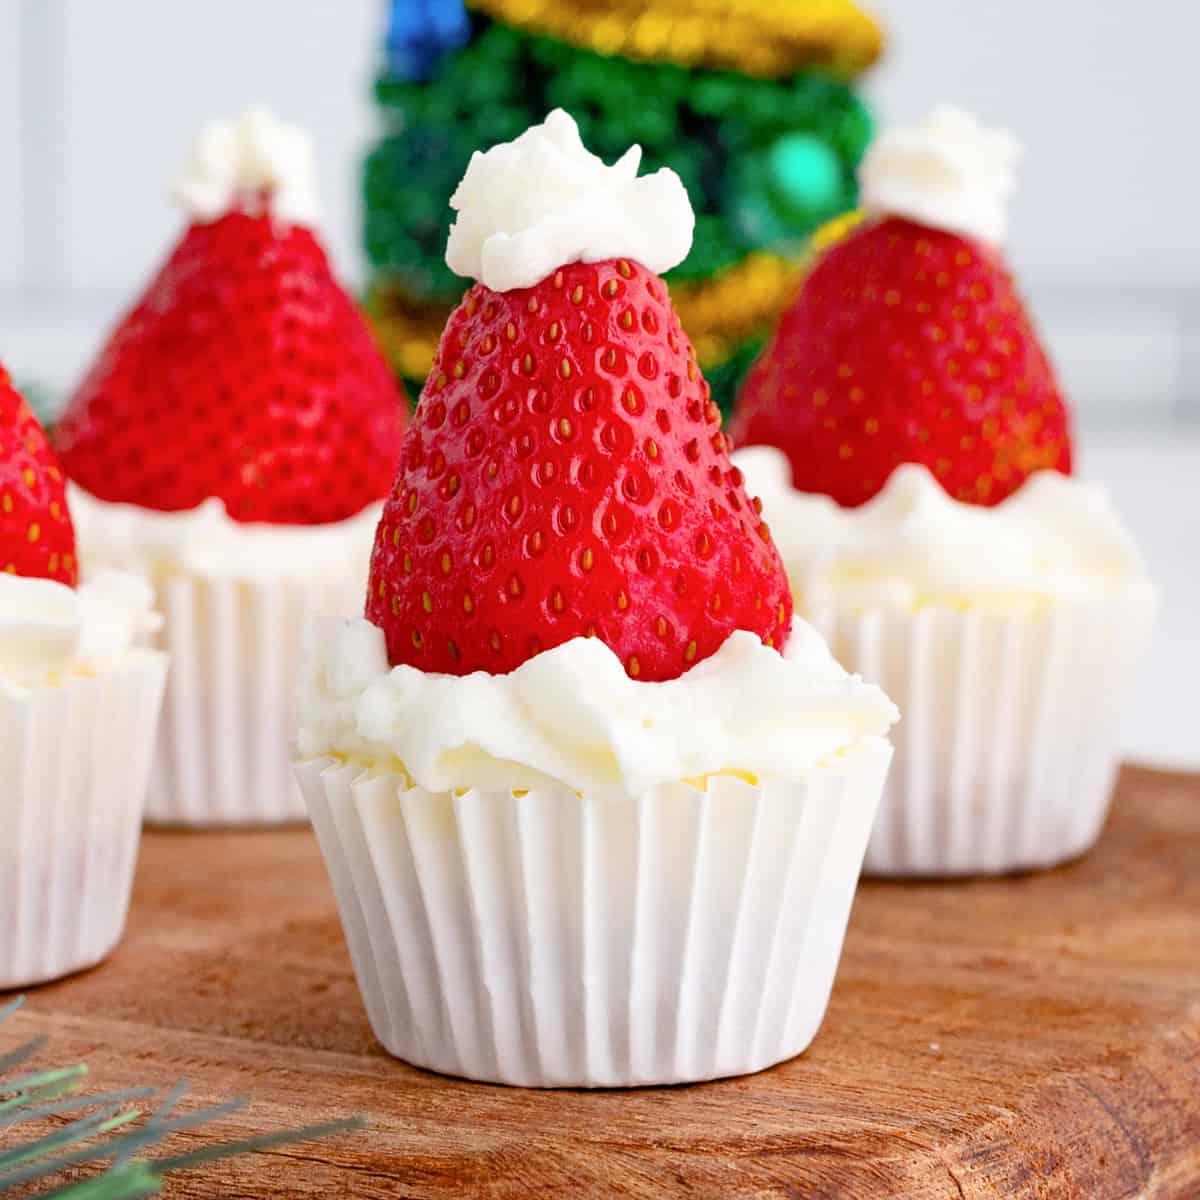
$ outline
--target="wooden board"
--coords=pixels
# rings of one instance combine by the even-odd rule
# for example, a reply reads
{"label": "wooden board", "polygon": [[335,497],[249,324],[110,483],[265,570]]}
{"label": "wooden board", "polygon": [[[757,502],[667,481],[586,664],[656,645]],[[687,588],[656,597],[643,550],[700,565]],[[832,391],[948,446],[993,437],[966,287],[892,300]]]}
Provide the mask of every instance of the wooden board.
{"label": "wooden board", "polygon": [[370,1197],[685,1196],[721,1198],[1037,1198],[1200,1197],[1200,778],[1129,769],[1123,774],[1112,819],[1099,848],[1082,862],[1043,875],[959,884],[864,884],[825,1027],[806,1056],[758,1076],[692,1087],[612,1093],[518,1091],[439,1078],[389,1059],[374,1043],[361,1007],[319,854],[310,832],[147,835],[128,936],[111,962],[77,979],[38,990],[0,1037],[0,1051],[39,1030],[52,1035],[47,1061],[89,1060],[97,1088],[189,1078],[198,1101],[249,1093],[256,1103],[223,1133],[244,1133],[360,1112],[370,1116],[370,1131],[234,1162],[176,1178],[166,1195],[178,1197]]}

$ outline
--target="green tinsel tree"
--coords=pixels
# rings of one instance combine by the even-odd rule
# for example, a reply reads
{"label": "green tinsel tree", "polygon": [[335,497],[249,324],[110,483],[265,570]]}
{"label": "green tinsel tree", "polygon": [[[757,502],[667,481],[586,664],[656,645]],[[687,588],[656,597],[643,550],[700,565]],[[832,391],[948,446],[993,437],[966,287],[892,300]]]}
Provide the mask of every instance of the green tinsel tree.
{"label": "green tinsel tree", "polygon": [[852,88],[852,79],[880,50],[880,31],[847,0],[785,0],[773,5],[734,0],[536,0],[394,0],[385,66],[375,86],[384,132],[365,166],[366,246],[372,268],[370,308],[394,363],[418,392],[446,317],[466,286],[445,267],[444,250],[452,216],[447,203],[473,152],[514,138],[557,106],[573,114],[588,147],[612,162],[634,142],[643,146],[645,170],[672,167],[689,191],[697,217],[694,249],[669,278],[675,303],[718,399],[727,405],[797,279],[799,251],[812,228],[855,205],[855,168],[872,134],[870,117]]}

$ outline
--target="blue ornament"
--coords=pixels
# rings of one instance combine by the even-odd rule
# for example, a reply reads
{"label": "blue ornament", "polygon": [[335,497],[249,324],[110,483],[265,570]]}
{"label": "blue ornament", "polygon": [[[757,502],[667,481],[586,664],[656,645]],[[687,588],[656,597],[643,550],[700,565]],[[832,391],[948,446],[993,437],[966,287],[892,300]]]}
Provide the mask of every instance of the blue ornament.
{"label": "blue ornament", "polygon": [[471,22],[462,0],[392,0],[391,16],[386,41],[387,66],[391,77],[405,81],[424,82],[431,77],[443,57],[466,44],[471,34]]}

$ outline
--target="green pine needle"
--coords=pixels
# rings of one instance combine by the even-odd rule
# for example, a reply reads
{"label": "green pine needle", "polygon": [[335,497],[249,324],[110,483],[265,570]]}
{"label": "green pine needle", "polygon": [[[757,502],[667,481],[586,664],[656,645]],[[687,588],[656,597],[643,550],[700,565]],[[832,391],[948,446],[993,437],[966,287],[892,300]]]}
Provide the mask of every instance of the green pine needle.
{"label": "green pine needle", "polygon": [[[26,1061],[40,1051],[45,1045],[48,1039],[44,1036],[40,1036],[31,1040],[7,1055],[0,1056],[0,1072],[5,1072]],[[0,1022],[8,1013],[0,1011]],[[8,1011],[16,1011],[10,1007]]]}
{"label": "green pine needle", "polygon": [[159,1160],[154,1164],[161,1172],[189,1167],[237,1155],[265,1150],[285,1144],[316,1139],[365,1127],[365,1120],[359,1116],[306,1126],[293,1130],[281,1131],[205,1148],[185,1154]]}
{"label": "green pine needle", "polygon": [[28,1100],[36,1096],[45,1099],[51,1099],[74,1089],[87,1073],[87,1066],[81,1064],[75,1066],[38,1072],[12,1080],[6,1080],[3,1085],[6,1092],[11,1092]]}
{"label": "green pine needle", "polygon": [[[243,1108],[246,1102],[239,1098],[185,1114],[174,1113],[188,1091],[183,1080],[163,1092],[143,1086],[89,1096],[75,1095],[87,1073],[86,1065],[30,1072],[11,1080],[4,1076],[39,1053],[47,1039],[38,1036],[0,1058],[0,1197],[37,1184],[51,1185],[54,1176],[69,1168],[106,1163],[108,1168],[87,1179],[55,1186],[38,1194],[45,1200],[58,1196],[70,1200],[133,1200],[158,1194],[167,1172],[197,1167],[217,1160],[361,1128],[365,1123],[359,1116],[202,1147],[187,1153],[151,1158],[145,1156],[173,1134],[201,1127]],[[4,1145],[4,1136],[19,1126],[69,1114],[78,1114],[73,1120],[15,1144]],[[22,997],[0,1007],[0,1024],[20,1008]],[[145,1101],[145,1111],[130,1105],[130,1101]]]}
{"label": "green pine needle", "polygon": [[4,1117],[8,1125],[37,1120],[95,1106],[124,1104],[131,1100],[149,1098],[157,1095],[155,1089],[146,1086],[93,1095],[76,1096],[54,1102],[40,1107],[28,1108],[18,1108],[14,1115],[5,1115],[4,1106],[0,1104],[0,1117]]}
{"label": "green pine needle", "polygon": [[[108,1108],[81,1118],[54,1132],[24,1143],[9,1151],[0,1151],[0,1172],[12,1167],[18,1167],[42,1158],[58,1150],[95,1137],[100,1137],[137,1119],[141,1114],[136,1110],[122,1111],[118,1108]],[[4,1183],[7,1176],[0,1174],[0,1186]]]}
{"label": "green pine needle", "polygon": [[43,1194],[43,1200],[48,1200],[52,1197],[68,1198],[72,1200],[136,1200],[141,1197],[157,1195],[161,1189],[162,1177],[149,1162],[138,1160],[111,1169],[102,1175],[76,1183],[68,1184]]}

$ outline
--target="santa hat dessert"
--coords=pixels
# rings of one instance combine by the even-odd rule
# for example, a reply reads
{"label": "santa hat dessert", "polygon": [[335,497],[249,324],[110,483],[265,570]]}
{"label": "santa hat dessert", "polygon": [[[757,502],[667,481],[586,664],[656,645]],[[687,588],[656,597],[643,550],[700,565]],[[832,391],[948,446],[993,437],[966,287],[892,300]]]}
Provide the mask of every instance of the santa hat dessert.
{"label": "santa hat dessert", "polygon": [[75,394],[56,432],[87,562],[135,567],[153,582],[166,620],[161,643],[173,654],[164,733],[151,790],[148,816],[157,821],[191,824],[265,823],[302,819],[304,810],[287,765],[291,696],[304,614],[309,610],[352,611],[361,605],[364,554],[395,471],[403,427],[403,398],[355,304],[335,279],[315,229],[315,191],[311,147],[306,135],[259,111],[205,128],[174,191],[190,223],[143,296],[119,323]]}
{"label": "santa hat dessert", "polygon": [[166,672],[165,655],[136,645],[154,626],[151,589],[137,576],[102,571],[78,587],[77,551],[63,474],[40,426],[0,365],[0,825],[5,831],[0,843],[0,991],[45,981],[96,964],[112,950],[122,932],[130,895],[153,744]]}
{"label": "santa hat dessert", "polygon": [[819,233],[807,277],[744,388],[736,418],[737,462],[763,499],[789,574],[797,609],[826,636],[839,660],[895,695],[904,714],[885,800],[867,856],[867,869],[886,874],[973,873],[1049,866],[1087,850],[1103,825],[1115,767],[1119,717],[1150,626],[1154,596],[1130,536],[1100,490],[1075,479],[1069,413],[1051,365],[1004,261],[1003,244],[1018,147],[1014,138],[955,109],[938,109],[916,127],[884,133],[860,168],[863,211]]}
{"label": "santa hat dessert", "polygon": [[845,674],[808,626],[793,622],[788,584],[770,533],[729,454],[717,411],[660,275],[688,253],[693,215],[681,182],[669,170],[639,178],[636,147],[611,168],[585,150],[571,117],[559,110],[512,142],[475,156],[451,204],[459,211],[446,256],[453,269],[476,280],[448,322],[377,534],[363,619],[332,623],[313,638],[303,675],[298,770],[327,861],[369,1016],[384,1046],[411,1062],[457,1075],[531,1086],[600,1086],[680,1082],[752,1071],[801,1052],[815,1034],[829,995],[860,861],[891,752],[884,736],[896,714],[883,693]]}

